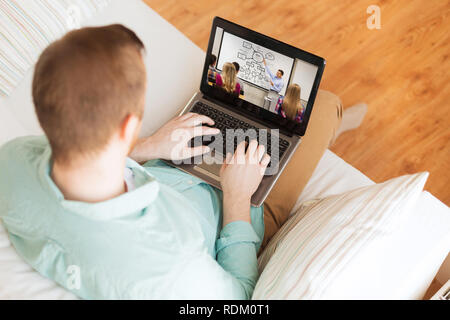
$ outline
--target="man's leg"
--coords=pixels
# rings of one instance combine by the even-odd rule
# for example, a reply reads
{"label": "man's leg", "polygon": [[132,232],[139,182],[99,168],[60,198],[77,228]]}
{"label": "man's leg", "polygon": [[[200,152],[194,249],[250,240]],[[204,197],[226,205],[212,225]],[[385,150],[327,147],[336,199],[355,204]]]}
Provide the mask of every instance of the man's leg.
{"label": "man's leg", "polygon": [[319,90],[315,102],[306,133],[305,134],[300,145],[294,154],[268,196],[264,204],[264,213],[265,233],[261,248],[262,249],[288,218],[289,214],[308,181],[326,149],[334,142],[335,133],[339,127],[342,117],[342,104],[339,97],[327,91]]}

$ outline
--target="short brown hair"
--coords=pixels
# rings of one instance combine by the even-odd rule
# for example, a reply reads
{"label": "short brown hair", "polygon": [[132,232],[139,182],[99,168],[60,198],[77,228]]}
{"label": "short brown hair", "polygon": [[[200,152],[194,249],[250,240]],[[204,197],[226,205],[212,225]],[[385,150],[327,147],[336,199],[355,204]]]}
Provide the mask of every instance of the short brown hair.
{"label": "short brown hair", "polygon": [[146,71],[142,56],[144,45],[134,32],[118,24],[101,27],[91,27],[72,31],[45,49],[36,64],[32,87],[33,100],[38,119],[51,145],[53,159],[66,161],[80,154],[92,154],[105,147],[114,133],[119,129],[121,124],[128,115],[133,114],[142,119],[146,84]]}

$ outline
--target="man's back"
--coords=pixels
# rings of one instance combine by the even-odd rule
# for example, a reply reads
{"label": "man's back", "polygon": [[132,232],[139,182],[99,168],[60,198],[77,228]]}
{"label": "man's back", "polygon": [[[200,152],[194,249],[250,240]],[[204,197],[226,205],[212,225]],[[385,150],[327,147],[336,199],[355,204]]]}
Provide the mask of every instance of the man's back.
{"label": "man's back", "polygon": [[221,179],[222,192],[195,178],[158,160],[186,160],[210,152],[207,146],[190,147],[187,143],[194,137],[218,134],[221,130],[211,127],[215,122],[207,116],[191,113],[172,118],[151,136],[139,139],[145,102],[147,72],[143,57],[145,50],[144,44],[133,31],[122,25],[81,28],[70,32],[48,46],[41,54],[35,66],[32,87],[33,102],[39,122],[46,136],[18,138],[0,148],[0,215],[18,253],[36,270],[81,297],[91,299],[123,298],[144,299],[247,299],[251,297],[258,276],[257,253],[264,235],[263,208],[251,208],[250,200],[261,181],[270,158],[256,140],[250,142],[246,151],[243,141],[222,167]]}
{"label": "man's back", "polygon": [[[0,176],[0,213],[14,246],[21,256],[43,275],[54,280],[81,297],[90,299],[125,298],[171,299],[182,298],[250,298],[258,272],[252,268],[239,268],[227,253],[230,245],[241,245],[241,255],[248,256],[248,250],[257,250],[263,230],[261,209],[252,208],[252,221],[257,234],[248,229],[248,224],[236,222],[223,229],[220,237],[221,219],[221,193],[191,176],[157,162],[148,163],[144,168],[128,158],[127,166],[132,170],[136,189],[104,202],[90,203],[66,200],[50,177],[51,165],[51,150],[45,137],[18,138],[0,149],[0,166],[3,172]],[[233,234],[240,234],[241,240],[233,239]]]}

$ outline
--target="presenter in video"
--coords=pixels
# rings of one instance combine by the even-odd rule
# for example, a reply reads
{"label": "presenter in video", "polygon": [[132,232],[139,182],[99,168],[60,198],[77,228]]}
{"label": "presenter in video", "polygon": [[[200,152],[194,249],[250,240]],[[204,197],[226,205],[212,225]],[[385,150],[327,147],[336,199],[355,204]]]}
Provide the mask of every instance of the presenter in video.
{"label": "presenter in video", "polygon": [[270,102],[269,111],[274,112],[275,112],[275,110],[276,104],[280,96],[282,90],[284,86],[283,76],[284,74],[283,70],[279,69],[276,74],[277,75],[273,75],[273,74],[268,67],[265,59],[263,59],[263,61],[265,68],[266,73],[269,75],[270,79],[270,87],[269,92],[267,97]]}
{"label": "presenter in video", "polygon": [[263,58],[263,62],[265,66],[265,69],[270,78],[270,85],[271,83],[270,89],[271,91],[275,91],[279,95],[284,86],[284,82],[282,78],[284,74],[283,70],[279,69],[276,74],[277,75],[273,75],[273,74],[267,66],[266,60],[264,59]]}

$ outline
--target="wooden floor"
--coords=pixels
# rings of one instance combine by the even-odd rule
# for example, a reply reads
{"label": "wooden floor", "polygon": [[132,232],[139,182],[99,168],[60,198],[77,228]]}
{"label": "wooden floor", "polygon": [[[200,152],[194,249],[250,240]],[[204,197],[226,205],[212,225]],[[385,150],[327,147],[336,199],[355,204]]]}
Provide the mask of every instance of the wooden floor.
{"label": "wooden floor", "polygon": [[[326,58],[327,63],[321,87],[340,95],[346,107],[358,102],[367,102],[370,110],[360,128],[343,134],[331,149],[346,161],[377,182],[401,175],[421,171],[430,171],[430,176],[425,188],[446,204],[450,206],[450,59],[450,1],[442,0],[381,0],[375,1],[335,0],[321,1],[299,0],[226,0],[145,0],[147,4],[177,28],[202,49],[206,50],[212,18],[217,15]],[[378,4],[381,9],[381,30],[368,30],[366,20],[369,16],[365,11],[370,4]]]}

